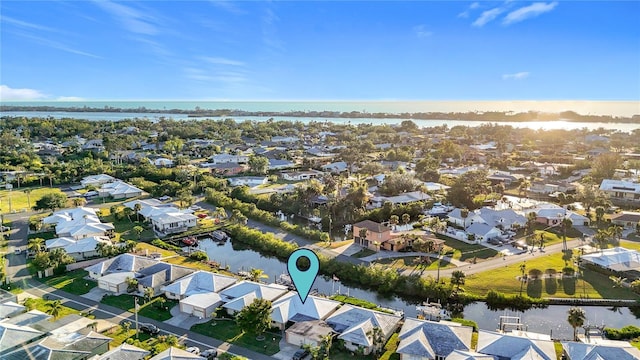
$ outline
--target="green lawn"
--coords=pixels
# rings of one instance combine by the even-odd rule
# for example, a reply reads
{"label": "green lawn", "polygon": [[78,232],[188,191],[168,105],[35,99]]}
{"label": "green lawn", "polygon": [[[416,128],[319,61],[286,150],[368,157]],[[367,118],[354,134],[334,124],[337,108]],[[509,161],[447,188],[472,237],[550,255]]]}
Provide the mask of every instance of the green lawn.
{"label": "green lawn", "polygon": [[[178,304],[178,302],[174,300],[169,300],[165,299],[166,301],[164,305],[165,309],[160,309],[160,299],[164,297],[156,297],[151,300],[151,302],[145,302],[144,298],[139,298],[139,307],[140,305],[139,315],[159,321],[164,321],[169,319],[172,317],[169,310]],[[121,294],[123,295],[107,295],[102,298],[101,303],[116,307],[125,311],[134,312],[134,295]]]}
{"label": "green lawn", "polygon": [[[135,328],[133,328],[126,332],[124,330],[121,326],[116,326],[102,333],[104,335],[112,338],[113,340],[109,343],[110,349],[112,349],[128,341],[133,345],[151,352],[151,355],[155,355],[165,350],[170,347],[170,344],[166,341],[167,337],[162,335],[155,337],[145,333],[140,332],[136,339]],[[185,348],[179,345],[176,347]]]}
{"label": "green lawn", "polygon": [[[11,201],[11,210],[18,212],[25,210],[27,210],[35,205],[36,201],[43,197],[44,195],[52,193],[61,193],[61,190],[57,188],[39,187],[33,187],[25,188],[23,187],[19,189],[15,188],[10,191],[8,190],[0,190],[0,198],[2,198],[2,202],[0,204],[0,213],[9,213],[9,198]],[[28,197],[24,191],[29,189],[30,193]]]}
{"label": "green lawn", "polygon": [[[42,299],[34,298],[29,298],[25,300],[25,306],[30,310],[35,309],[46,313],[50,308],[46,305],[51,301]],[[79,314],[79,311],[62,305],[59,312],[58,319],[71,314]]]}
{"label": "green lawn", "polygon": [[350,256],[357,258],[361,258],[375,254],[377,252],[369,249],[363,248],[363,249],[356,253]]}
{"label": "green lawn", "polygon": [[269,333],[265,334],[266,339],[258,342],[253,334],[244,333],[236,324],[234,320],[212,320],[206,323],[194,325],[190,330],[201,334],[207,336],[231,343],[261,353],[268,355],[272,355],[280,351],[279,347],[279,343],[281,339],[280,335]]}
{"label": "green lawn", "polygon": [[[464,288],[467,293],[482,296],[486,295],[490,289],[510,295],[520,294],[521,283],[523,293],[533,297],[578,297],[601,298],[638,299],[637,295],[625,288],[614,288],[613,283],[607,276],[590,270],[584,270],[584,278],[568,277],[560,277],[550,278],[544,275],[550,272],[560,274],[565,266],[565,259],[563,253],[558,253],[532,259],[525,259],[526,274],[536,270],[543,274],[542,278],[531,280],[524,284],[518,279],[521,274],[520,267],[522,263],[518,263],[491,270],[482,273],[467,275]],[[567,264],[572,264],[569,258]]]}
{"label": "green lawn", "polygon": [[96,281],[83,279],[88,275],[88,272],[82,269],[78,269],[59,276],[55,276],[43,279],[37,279],[40,281],[50,286],[75,295],[82,295],[88,293],[93,288],[97,286]]}
{"label": "green lawn", "polygon": [[438,236],[438,238],[445,241],[444,254],[445,255],[461,261],[468,261],[475,258],[478,261],[489,259],[500,255],[497,251],[480,245],[470,244],[445,236]]}

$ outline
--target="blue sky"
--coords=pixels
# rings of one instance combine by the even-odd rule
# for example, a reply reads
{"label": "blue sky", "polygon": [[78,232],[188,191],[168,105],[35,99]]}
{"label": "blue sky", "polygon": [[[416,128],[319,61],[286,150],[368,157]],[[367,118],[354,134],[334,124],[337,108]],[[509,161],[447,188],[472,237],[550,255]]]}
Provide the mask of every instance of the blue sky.
{"label": "blue sky", "polygon": [[4,0],[0,4],[1,47],[0,60],[0,86],[2,100],[112,99],[287,100],[548,100],[576,99],[593,100],[640,100],[640,1],[472,2],[295,1],[277,2],[249,1],[20,1]]}

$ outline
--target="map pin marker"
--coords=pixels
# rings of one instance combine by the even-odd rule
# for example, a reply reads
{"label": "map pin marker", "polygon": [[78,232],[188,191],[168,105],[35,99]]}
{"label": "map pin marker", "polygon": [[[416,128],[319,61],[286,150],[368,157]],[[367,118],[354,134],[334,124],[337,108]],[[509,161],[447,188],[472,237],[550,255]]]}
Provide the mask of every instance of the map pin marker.
{"label": "map pin marker", "polygon": [[[298,249],[290,255],[287,264],[288,271],[303,304],[305,302],[317,275],[319,271],[319,260],[316,254],[312,251],[308,249]],[[306,258],[309,262],[309,268],[302,272],[297,265],[297,261],[301,258]]]}

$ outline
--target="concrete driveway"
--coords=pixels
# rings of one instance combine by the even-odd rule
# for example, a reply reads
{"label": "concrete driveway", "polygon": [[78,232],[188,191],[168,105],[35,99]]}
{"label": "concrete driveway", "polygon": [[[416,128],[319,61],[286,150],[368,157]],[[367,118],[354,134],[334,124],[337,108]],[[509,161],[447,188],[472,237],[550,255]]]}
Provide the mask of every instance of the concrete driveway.
{"label": "concrete driveway", "polygon": [[93,287],[88,293],[81,295],[83,297],[94,301],[99,302],[101,301],[103,296],[107,294],[108,293],[104,290],[97,287]]}
{"label": "concrete driveway", "polygon": [[205,318],[200,318],[184,313],[179,310],[179,305],[173,307],[170,311],[172,318],[164,321],[164,323],[178,327],[184,329],[190,329],[193,325],[207,322],[211,319]]}
{"label": "concrete driveway", "polygon": [[287,343],[284,339],[279,342],[280,351],[271,357],[277,359],[282,360],[291,360],[296,351],[301,347],[297,346]]}

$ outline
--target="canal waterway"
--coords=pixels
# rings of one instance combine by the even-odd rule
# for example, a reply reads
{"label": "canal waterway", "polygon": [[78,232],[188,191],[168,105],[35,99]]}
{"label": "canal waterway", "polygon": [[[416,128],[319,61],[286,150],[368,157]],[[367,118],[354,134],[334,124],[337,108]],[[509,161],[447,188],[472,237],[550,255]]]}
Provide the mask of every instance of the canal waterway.
{"label": "canal waterway", "polygon": [[[464,317],[477,322],[480,329],[489,330],[496,330],[499,325],[500,316],[518,316],[527,330],[552,335],[553,338],[568,339],[572,337],[573,330],[566,321],[569,305],[552,305],[545,309],[534,309],[523,312],[503,311],[492,311],[487,308],[485,303],[479,302],[465,306]],[[245,248],[241,243],[229,241],[222,243],[215,242],[211,240],[200,240],[199,249],[205,251],[211,260],[219,262],[223,267],[229,265],[231,272],[248,271],[253,267],[263,270],[265,274],[270,277],[264,281],[274,282],[280,274],[287,273],[285,263],[274,257],[266,257],[255,251]],[[415,317],[417,313],[415,304],[396,297],[384,297],[374,292],[357,288],[345,286],[338,281],[334,282],[329,277],[317,276],[312,288],[317,290],[320,294],[330,295],[338,292],[369,301],[387,308],[404,311],[406,317]],[[609,327],[619,328],[628,325],[640,326],[640,320],[633,315],[628,308],[617,308],[594,306],[580,306],[585,310],[587,317],[587,323],[595,325],[605,325]]]}

